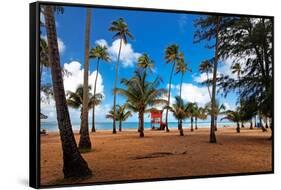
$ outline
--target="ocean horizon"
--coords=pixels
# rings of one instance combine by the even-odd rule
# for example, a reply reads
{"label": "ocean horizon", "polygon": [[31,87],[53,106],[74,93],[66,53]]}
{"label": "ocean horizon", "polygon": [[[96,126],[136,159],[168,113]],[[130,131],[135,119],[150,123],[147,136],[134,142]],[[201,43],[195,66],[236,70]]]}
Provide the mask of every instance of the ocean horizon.
{"label": "ocean horizon", "polygon": [[[57,132],[58,130],[57,122],[53,121],[41,121],[41,129],[44,129],[51,132]],[[112,130],[112,122],[96,122],[96,130]],[[122,128],[123,130],[130,129],[137,129],[138,126],[138,122],[123,122],[122,124]],[[217,125],[218,128],[226,126],[236,126],[236,124],[235,123],[226,121],[227,122],[218,122]],[[210,127],[210,122],[203,122],[201,121],[197,123],[198,128],[206,128]],[[80,128],[80,122],[73,122],[72,125],[72,129],[75,130],[79,130]],[[178,128],[177,127],[177,122],[169,122],[169,128],[174,129]],[[144,128],[146,129],[150,129],[151,127],[151,123],[149,122],[145,122],[144,124]],[[190,128],[190,123],[188,120],[187,122],[183,122],[183,128]],[[116,124],[116,128],[118,131],[119,124],[118,120]],[[90,129],[92,125],[92,124],[90,121],[89,126]],[[155,127],[159,127],[159,123],[158,125],[154,125]],[[193,125],[195,128],[195,123]]]}

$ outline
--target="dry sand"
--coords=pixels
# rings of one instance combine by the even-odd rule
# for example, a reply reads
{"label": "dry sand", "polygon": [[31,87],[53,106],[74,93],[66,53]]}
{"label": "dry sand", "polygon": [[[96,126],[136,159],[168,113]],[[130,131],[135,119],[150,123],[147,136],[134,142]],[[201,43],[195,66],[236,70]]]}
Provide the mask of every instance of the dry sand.
{"label": "dry sand", "polygon": [[[161,131],[155,131],[145,130],[145,138],[139,138],[137,132],[133,131],[124,131],[113,135],[110,131],[100,131],[90,134],[91,140],[93,147],[93,151],[82,154],[94,174],[91,178],[80,180],[63,180],[62,165],[63,167],[60,139],[58,134],[52,133],[45,136],[41,136],[41,184],[46,185],[70,183],[85,183],[141,179],[166,178],[173,177],[194,176],[243,173],[256,172],[266,172],[272,170],[272,141],[267,139],[271,136],[271,132],[263,132],[259,129],[250,130],[241,128],[241,134],[237,134],[234,128],[219,128],[217,132],[217,144],[212,144],[208,142],[209,138],[209,129],[200,128],[191,133],[189,129],[185,129],[185,137],[180,137],[177,130],[172,130],[168,133]],[[79,141],[79,135],[75,134],[76,141]]]}

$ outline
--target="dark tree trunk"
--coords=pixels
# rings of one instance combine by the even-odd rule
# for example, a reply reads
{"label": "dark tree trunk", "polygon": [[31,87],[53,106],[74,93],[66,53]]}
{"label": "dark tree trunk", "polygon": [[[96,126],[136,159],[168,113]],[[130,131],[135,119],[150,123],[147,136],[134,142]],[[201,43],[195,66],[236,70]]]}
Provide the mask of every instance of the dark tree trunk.
{"label": "dark tree trunk", "polygon": [[122,130],[122,121],[120,119],[119,124],[119,132],[123,131]]}
{"label": "dark tree trunk", "polygon": [[268,125],[268,119],[266,115],[265,120],[265,128],[268,129],[269,128]]}
{"label": "dark tree trunk", "polygon": [[194,131],[193,126],[193,117],[191,117],[191,129],[190,129],[192,133]]}
{"label": "dark tree trunk", "polygon": [[[94,92],[93,96],[95,97],[96,93],[96,89],[98,76],[99,70],[99,63],[100,59],[97,60],[96,74],[94,86]],[[92,112],[92,130],[90,131],[95,132],[96,132],[95,123],[95,104],[93,104],[92,107],[93,107]]]}
{"label": "dark tree trunk", "polygon": [[215,122],[214,120],[215,126],[215,131],[217,131],[217,116],[215,116]]}
{"label": "dark tree trunk", "polygon": [[88,112],[89,110],[88,105],[89,99],[88,95],[89,91],[88,84],[88,79],[89,61],[90,35],[90,31],[91,13],[91,9],[89,8],[87,8],[86,22],[85,39],[85,50],[84,61],[85,59],[84,68],[84,76],[83,95],[83,112],[82,117],[83,115],[82,121],[83,119],[79,144],[79,149],[91,149],[91,143],[89,135]]}
{"label": "dark tree trunk", "polygon": [[197,124],[197,122],[198,118],[196,116],[195,118],[195,130],[197,130],[198,129]]}
{"label": "dark tree trunk", "polygon": [[180,136],[184,136],[182,124],[182,120],[179,120],[178,123],[178,127],[180,134]]}
{"label": "dark tree trunk", "polygon": [[266,132],[267,130],[264,126],[262,122],[262,117],[263,116],[259,115],[259,120],[261,128],[263,132]]}
{"label": "dark tree trunk", "polygon": [[237,124],[237,128],[236,129],[237,133],[240,133],[240,125],[238,121]]}
{"label": "dark tree trunk", "polygon": [[250,124],[250,128],[252,131],[253,127],[253,122],[251,118]]}
{"label": "dark tree trunk", "polygon": [[244,128],[245,128],[244,123],[245,122],[241,122],[241,127]]}
{"label": "dark tree trunk", "polygon": [[139,113],[140,128],[140,133],[139,131],[140,134],[139,135],[140,137],[144,137],[144,115],[142,111],[140,112]]}
{"label": "dark tree trunk", "polygon": [[219,56],[218,54],[219,48],[219,42],[220,20],[220,16],[217,16],[216,32],[215,47],[215,55],[213,71],[212,87],[212,91],[211,108],[211,122],[210,139],[210,143],[216,143],[215,126],[215,116],[216,98],[216,86],[217,72],[217,68]]}
{"label": "dark tree trunk", "polygon": [[87,163],[83,158],[78,150],[77,146],[72,129],[71,122],[69,115],[68,107],[67,107],[65,94],[62,73],[60,65],[60,60],[58,48],[57,37],[55,23],[54,15],[52,6],[44,6],[45,23],[47,35],[48,47],[48,53],[51,64],[52,84],[53,84],[54,98],[56,107],[57,119],[59,129],[62,148],[63,158],[63,168],[64,178],[78,178],[90,176],[92,173],[88,167]]}

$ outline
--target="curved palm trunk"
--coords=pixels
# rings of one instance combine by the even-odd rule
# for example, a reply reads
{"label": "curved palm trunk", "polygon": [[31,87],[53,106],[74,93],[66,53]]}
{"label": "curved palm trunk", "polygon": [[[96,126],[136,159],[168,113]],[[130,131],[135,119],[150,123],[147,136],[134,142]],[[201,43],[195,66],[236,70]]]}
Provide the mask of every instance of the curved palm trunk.
{"label": "curved palm trunk", "polygon": [[180,136],[184,136],[182,124],[182,120],[179,120],[178,123],[178,127],[180,134]]}
{"label": "curved palm trunk", "polygon": [[193,117],[191,117],[191,132],[193,132],[194,131],[193,126]]}
{"label": "curved palm trunk", "polygon": [[140,137],[144,137],[144,115],[143,111],[140,111],[139,114],[140,128],[140,132],[139,130],[140,135],[139,133]]}
{"label": "curved palm trunk", "polygon": [[237,128],[236,129],[237,133],[240,133],[240,125],[238,121],[237,124]]}
{"label": "curved palm trunk", "polygon": [[85,59],[84,68],[84,76],[83,95],[83,112],[82,117],[83,115],[82,121],[83,119],[79,144],[79,149],[91,149],[91,143],[89,135],[88,115],[88,110],[89,112],[88,105],[88,101],[89,103],[88,96],[89,89],[88,86],[88,80],[89,60],[89,51],[90,35],[90,31],[91,13],[91,9],[89,8],[87,8],[86,24],[85,37],[85,50],[84,61]]}
{"label": "curved palm trunk", "polygon": [[51,63],[51,71],[54,94],[55,106],[56,104],[57,119],[60,135],[62,149],[63,155],[63,168],[64,178],[68,178],[77,177],[79,178],[88,176],[92,174],[91,170],[88,167],[87,162],[83,158],[78,150],[77,146],[72,129],[71,122],[66,101],[62,73],[60,65],[60,61],[58,49],[57,37],[55,23],[54,15],[53,11],[52,6],[44,6],[44,11],[46,27],[47,35],[48,47],[48,51],[49,59]]}
{"label": "curved palm trunk", "polygon": [[182,72],[181,78],[180,89],[180,99],[181,97],[182,92],[182,88],[183,76],[184,76]]}
{"label": "curved palm trunk", "polygon": [[[97,60],[96,74],[94,86],[94,98],[96,94],[96,89],[98,76],[99,68],[99,63],[100,59]],[[95,104],[93,104],[92,115],[92,130],[90,131],[95,132],[96,132],[95,123]]]}
{"label": "curved palm trunk", "polygon": [[122,39],[120,39],[120,44],[119,48],[118,57],[115,70],[116,70],[115,78],[114,87],[114,98],[113,107],[114,111],[113,120],[113,134],[116,134],[116,91],[115,89],[117,88],[118,74],[118,68],[120,60],[120,57],[122,45]]}
{"label": "curved palm trunk", "polygon": [[215,53],[215,57],[213,71],[212,89],[211,109],[211,122],[210,139],[210,143],[216,143],[215,126],[215,115],[216,97],[216,84],[217,72],[218,58],[218,54],[219,36],[218,38],[219,30],[220,20],[220,16],[217,16],[216,36]]}
{"label": "curved palm trunk", "polygon": [[[170,97],[171,85],[172,77],[175,65],[175,61],[174,61],[170,75],[169,83],[168,98],[168,107],[170,105]],[[166,110],[166,116],[165,120],[166,126],[166,132],[169,132],[168,123],[168,108]]]}

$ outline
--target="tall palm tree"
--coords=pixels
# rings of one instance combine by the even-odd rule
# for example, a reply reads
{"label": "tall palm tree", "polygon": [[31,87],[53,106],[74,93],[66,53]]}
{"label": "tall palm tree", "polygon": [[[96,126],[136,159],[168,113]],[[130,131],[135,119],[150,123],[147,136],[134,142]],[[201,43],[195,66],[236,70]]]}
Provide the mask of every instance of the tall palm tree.
{"label": "tall palm tree", "polygon": [[[168,100],[168,107],[170,104],[170,97],[171,87],[172,77],[174,72],[174,68],[176,64],[179,59],[179,46],[175,44],[173,44],[169,46],[165,49],[165,57],[166,63],[172,63],[172,67],[169,80]],[[166,116],[165,121],[166,127],[166,131],[169,132],[168,123],[168,109],[166,109]]]}
{"label": "tall palm tree", "polygon": [[169,106],[166,107],[172,112],[174,116],[178,121],[178,129],[180,133],[180,136],[184,136],[182,122],[187,116],[187,114],[186,114],[188,106],[184,103],[183,99],[179,96],[176,96],[175,98],[175,102],[171,107]]}
{"label": "tall palm tree", "polygon": [[237,124],[237,128],[236,129],[237,133],[240,133],[240,122],[239,124],[240,120],[240,115],[239,111],[235,111],[229,110],[225,112],[226,116],[222,118],[221,119],[221,120],[226,119],[227,119],[231,121],[236,123]]}
{"label": "tall palm tree", "polygon": [[87,8],[86,11],[86,21],[85,40],[85,45],[84,64],[84,77],[83,82],[84,80],[83,88],[84,86],[83,93],[83,103],[82,126],[79,144],[79,149],[91,149],[91,143],[89,135],[88,115],[88,111],[89,111],[88,107],[89,97],[88,93],[88,89],[89,83],[88,85],[89,63],[89,57],[90,37],[90,33],[91,13],[91,8]]}
{"label": "tall palm tree", "polygon": [[210,82],[209,73],[211,73],[213,69],[213,65],[212,62],[211,64],[212,60],[207,60],[203,61],[199,66],[199,69],[200,73],[206,73],[207,79],[207,85],[208,93],[211,100],[212,95],[211,97]]}
{"label": "tall palm tree", "polygon": [[[125,105],[116,105],[116,121],[119,121],[119,130],[121,133],[122,129],[122,122],[126,120],[131,116],[132,116],[132,115],[131,111],[126,110],[127,108],[127,104],[123,104]],[[113,119],[114,117],[114,111],[115,110],[111,109],[106,116],[106,118]]]}
{"label": "tall palm tree", "polygon": [[154,67],[154,62],[149,56],[147,53],[145,53],[143,54],[138,58],[138,62],[137,63],[138,67],[145,69],[148,69],[151,73]]}
{"label": "tall palm tree", "polygon": [[67,105],[66,100],[63,81],[62,72],[60,65],[60,58],[58,50],[58,45],[54,14],[52,6],[44,6],[44,12],[46,27],[48,46],[48,56],[51,63],[51,72],[54,95],[55,105],[56,105],[57,119],[62,148],[63,158],[63,172],[65,178],[79,178],[83,177],[90,176],[92,173],[88,166],[87,162],[84,160],[79,151],[73,134],[71,122]]}
{"label": "tall palm tree", "polygon": [[179,59],[176,65],[176,74],[181,73],[180,88],[180,98],[182,93],[182,88],[183,78],[186,72],[188,71],[192,72],[193,71],[189,68],[188,67],[186,63],[185,62],[184,55],[183,52],[179,53]]}
{"label": "tall palm tree", "polygon": [[159,86],[159,85],[161,81],[159,77],[152,81],[147,81],[147,72],[142,70],[138,70],[134,72],[134,76],[130,79],[122,79],[121,83],[126,87],[124,88],[118,88],[117,87],[116,92],[126,97],[127,99],[127,108],[133,111],[138,113],[139,123],[139,129],[140,137],[144,137],[144,114],[147,110],[147,107],[150,106],[157,104],[162,103],[166,104],[168,102],[166,100],[160,99],[160,96],[167,92],[166,91],[166,90],[161,88],[161,89],[156,88]]}
{"label": "tall palm tree", "polygon": [[[238,80],[238,89],[239,97],[241,96],[240,81],[240,76],[242,71],[241,66],[239,63],[235,63],[235,64],[231,66],[232,72],[233,74],[237,74]],[[240,108],[242,106],[241,103],[241,98],[239,98],[239,102],[240,106],[239,104]],[[241,122],[241,126],[244,127],[244,125],[242,121]]]}
{"label": "tall palm tree", "polygon": [[[79,85],[75,91],[76,92],[68,91],[67,94],[68,98],[67,99],[67,105],[75,109],[79,109],[80,107],[81,112],[80,117],[81,121],[80,126],[80,133],[81,133],[83,118],[82,120],[83,108],[83,85]],[[98,93],[93,96],[92,95],[90,92],[91,88],[90,85],[88,89],[89,93],[89,97],[88,108],[91,108],[95,106],[100,104],[102,100],[103,96],[102,94]]]}
{"label": "tall palm tree", "polygon": [[198,107],[196,103],[193,103],[191,102],[187,104],[187,113],[188,117],[190,117],[191,123],[191,127],[190,129],[192,133],[194,130],[193,128],[194,118],[196,114],[196,111],[197,107]]}
{"label": "tall palm tree", "polygon": [[[107,62],[111,60],[110,59],[109,55],[107,51],[107,47],[105,46],[97,45],[97,46],[91,49],[89,55],[90,59],[97,59],[96,72],[95,80],[94,85],[94,97],[96,94],[96,90],[97,82],[99,71],[99,66],[100,60]],[[92,110],[92,130],[90,131],[94,132],[96,131],[95,124],[95,105],[93,105]]]}
{"label": "tall palm tree", "polygon": [[[118,20],[112,22],[111,27],[110,25],[109,31],[114,32],[115,32],[113,38],[116,38],[120,40],[119,50],[118,54],[117,61],[115,68],[116,74],[115,72],[115,76],[114,89],[116,89],[117,88],[118,76],[118,69],[120,60],[120,56],[122,47],[122,43],[126,44],[128,42],[128,38],[133,39],[134,39],[133,35],[129,31],[127,23],[125,22],[123,18],[119,18]],[[116,132],[116,117],[115,119],[116,113],[116,91],[114,90],[114,94],[113,107],[114,111],[113,128],[113,134],[117,133]]]}

